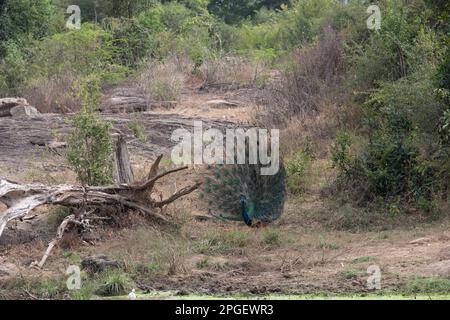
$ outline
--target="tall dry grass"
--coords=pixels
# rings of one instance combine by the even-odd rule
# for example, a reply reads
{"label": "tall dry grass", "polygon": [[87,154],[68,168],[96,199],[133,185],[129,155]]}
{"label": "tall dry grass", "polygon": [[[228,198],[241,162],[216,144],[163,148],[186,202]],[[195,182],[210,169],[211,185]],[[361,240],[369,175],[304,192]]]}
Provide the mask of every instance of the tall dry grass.
{"label": "tall dry grass", "polygon": [[265,63],[243,57],[229,55],[220,57],[207,59],[199,68],[203,82],[202,88],[214,87],[219,88],[229,87],[227,88],[235,88],[258,85],[260,83],[266,78],[268,71]]}
{"label": "tall dry grass", "polygon": [[151,60],[146,63],[139,73],[135,82],[136,86],[141,94],[143,94],[149,103],[156,101],[177,101],[179,98],[185,85],[185,80],[186,78],[183,72],[185,72],[185,62],[175,58],[171,58],[164,61],[159,61]]}
{"label": "tall dry grass", "polygon": [[259,109],[256,120],[260,123],[268,125],[284,123],[293,119],[304,119],[309,116],[319,114],[326,98],[335,88],[339,81],[342,68],[343,53],[341,40],[339,36],[332,28],[329,27],[324,29],[322,34],[317,44],[309,47],[296,50],[290,55],[290,60],[282,71],[279,78],[270,85],[265,91],[263,98],[263,107]]}
{"label": "tall dry grass", "polygon": [[76,73],[69,71],[64,72],[49,78],[45,78],[45,77],[32,80],[26,87],[22,89],[22,95],[29,103],[37,108],[41,113],[69,113],[79,111],[81,104],[80,98],[75,95],[79,88],[80,78]]}

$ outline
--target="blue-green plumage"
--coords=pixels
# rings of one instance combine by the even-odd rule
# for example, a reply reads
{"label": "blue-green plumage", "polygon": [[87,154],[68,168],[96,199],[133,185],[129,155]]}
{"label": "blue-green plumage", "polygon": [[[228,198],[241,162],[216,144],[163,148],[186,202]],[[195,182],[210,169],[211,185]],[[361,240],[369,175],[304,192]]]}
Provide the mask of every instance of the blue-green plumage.
{"label": "blue-green plumage", "polygon": [[201,197],[207,201],[209,213],[213,216],[225,220],[238,221],[242,221],[249,226],[253,226],[259,223],[267,224],[273,222],[281,216],[284,207],[286,182],[284,167],[281,165],[279,172],[271,176],[264,176],[260,174],[261,165],[256,165],[245,164],[243,165],[222,165],[210,167],[207,172],[201,190]]}

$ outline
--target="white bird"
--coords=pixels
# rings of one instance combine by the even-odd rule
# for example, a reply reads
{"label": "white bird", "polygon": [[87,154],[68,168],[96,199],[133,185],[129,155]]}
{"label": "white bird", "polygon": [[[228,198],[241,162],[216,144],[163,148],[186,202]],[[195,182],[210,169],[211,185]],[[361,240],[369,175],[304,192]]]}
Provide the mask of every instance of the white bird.
{"label": "white bird", "polygon": [[134,290],[133,288],[132,292],[130,292],[128,296],[128,300],[136,300],[135,288]]}

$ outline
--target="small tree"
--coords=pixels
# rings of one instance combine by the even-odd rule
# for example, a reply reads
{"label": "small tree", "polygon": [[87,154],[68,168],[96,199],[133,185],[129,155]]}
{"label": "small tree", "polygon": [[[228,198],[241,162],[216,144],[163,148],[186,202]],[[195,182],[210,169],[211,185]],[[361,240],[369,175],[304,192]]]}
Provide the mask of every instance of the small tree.
{"label": "small tree", "polygon": [[80,112],[73,121],[74,129],[69,138],[68,162],[77,174],[79,181],[84,185],[104,185],[112,182],[112,157],[113,147],[110,132],[111,124],[102,120],[96,112],[101,97],[99,81],[96,77],[92,77],[85,80],[80,86],[79,96],[82,102],[82,108]]}

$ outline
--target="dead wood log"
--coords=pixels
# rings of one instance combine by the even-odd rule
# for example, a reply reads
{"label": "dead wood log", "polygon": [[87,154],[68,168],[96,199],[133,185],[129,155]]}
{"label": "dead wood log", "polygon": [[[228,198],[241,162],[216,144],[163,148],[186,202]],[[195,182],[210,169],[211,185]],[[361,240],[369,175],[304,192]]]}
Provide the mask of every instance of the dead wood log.
{"label": "dead wood log", "polygon": [[161,208],[173,202],[182,197],[191,193],[200,187],[200,183],[196,183],[195,185],[188,187],[182,189],[172,195],[172,196],[165,200],[160,201],[155,203],[154,206],[158,208]]}
{"label": "dead wood log", "polygon": [[149,195],[156,182],[167,175],[187,169],[187,167],[180,168],[169,170],[153,177],[139,184],[125,184],[102,187],[85,187],[74,185],[66,185],[48,186],[41,184],[33,184],[23,185],[6,180],[0,180],[0,201],[4,203],[7,207],[6,211],[0,214],[0,238],[8,222],[17,219],[21,219],[31,214],[33,210],[43,205],[60,205],[75,208],[101,208],[105,206],[113,206],[118,205],[125,208],[136,210],[147,216],[166,223],[170,223],[167,218],[155,210],[155,208],[160,208],[169,204],[183,196],[192,192],[198,188],[199,184],[184,188],[167,199],[156,203]]}
{"label": "dead wood log", "polygon": [[57,231],[56,237],[51,241],[44,255],[41,260],[37,265],[40,268],[42,268],[50,254],[52,250],[59,242],[63,237],[66,230],[69,224],[70,223],[74,223],[76,222],[75,217],[75,215],[71,215],[67,217],[66,217],[58,228]]}
{"label": "dead wood log", "polygon": [[121,134],[117,134],[114,144],[113,161],[114,166],[113,171],[114,181],[119,184],[130,184],[134,182],[134,177],[131,165],[130,160],[127,144],[125,140]]}

